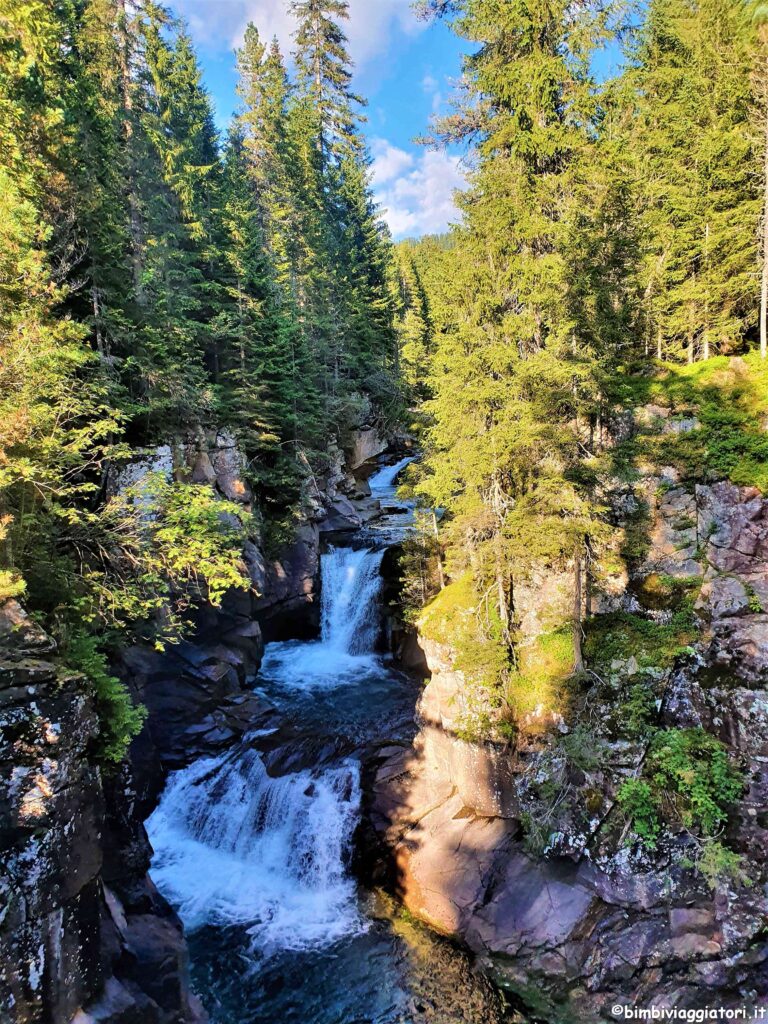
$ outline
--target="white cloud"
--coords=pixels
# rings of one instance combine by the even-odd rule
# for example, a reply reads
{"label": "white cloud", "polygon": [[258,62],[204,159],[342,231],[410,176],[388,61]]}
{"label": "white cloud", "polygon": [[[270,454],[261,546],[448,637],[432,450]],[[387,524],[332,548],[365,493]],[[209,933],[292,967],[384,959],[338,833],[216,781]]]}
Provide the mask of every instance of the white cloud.
{"label": "white cloud", "polygon": [[[253,21],[263,38],[270,39],[273,35],[277,36],[285,53],[289,54],[293,47],[292,34],[296,25],[287,11],[288,0],[171,0],[171,5],[176,13],[186,18],[198,44],[219,49],[240,46],[247,22]],[[387,52],[394,32],[399,30],[409,35],[416,35],[425,26],[412,11],[411,0],[350,0],[350,19],[343,26],[348,37],[351,56],[359,67],[363,67],[377,57]]]}
{"label": "white cloud", "polygon": [[386,140],[377,138],[373,140],[372,146],[373,162],[371,170],[374,187],[378,188],[385,185],[402,174],[407,169],[413,166],[414,162],[413,155],[394,146]]}
{"label": "white cloud", "polygon": [[373,178],[376,195],[390,229],[396,238],[442,232],[460,216],[454,203],[454,192],[464,187],[466,182],[459,157],[440,151],[425,151],[416,156],[394,146],[382,139],[375,139],[372,146],[374,155]]}

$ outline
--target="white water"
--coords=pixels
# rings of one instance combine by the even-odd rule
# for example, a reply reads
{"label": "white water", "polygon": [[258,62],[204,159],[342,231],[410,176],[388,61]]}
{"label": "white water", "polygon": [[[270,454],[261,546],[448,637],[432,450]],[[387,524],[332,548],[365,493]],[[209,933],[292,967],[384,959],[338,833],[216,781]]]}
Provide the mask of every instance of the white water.
{"label": "white water", "polygon": [[355,886],[345,866],[359,811],[359,764],[347,760],[315,777],[309,770],[270,779],[258,752],[246,749],[235,761],[208,758],[172,775],[158,807],[146,824],[155,853],[151,876],[177,909],[188,929],[207,924],[248,926],[255,948],[266,954],[282,949],[304,949],[327,945],[364,927],[356,907]]}
{"label": "white water", "polygon": [[[155,853],[152,866],[153,879],[176,907],[188,928],[209,924],[248,926],[255,948],[266,954],[281,949],[306,949],[329,944],[364,927],[356,907],[354,883],[347,873],[346,862],[359,813],[359,763],[347,760],[315,773],[307,770],[271,779],[258,752],[246,749],[236,755],[204,760],[172,775],[147,828]],[[269,644],[262,673],[275,686],[288,689],[330,688],[358,681],[377,660],[373,653],[378,625],[377,604],[383,551],[331,549],[322,558],[322,639],[314,643]]]}
{"label": "white water", "polygon": [[321,636],[319,641],[275,643],[267,646],[261,673],[282,688],[309,689],[329,688],[359,681],[361,674],[375,666],[377,661],[374,651],[379,621],[377,600],[382,581],[379,573],[384,550],[332,548],[321,557]]}
{"label": "white water", "polygon": [[397,478],[406,465],[414,461],[414,456],[409,456],[390,466],[385,466],[369,478],[368,482],[373,497],[382,500],[395,499],[397,487],[396,483]]}

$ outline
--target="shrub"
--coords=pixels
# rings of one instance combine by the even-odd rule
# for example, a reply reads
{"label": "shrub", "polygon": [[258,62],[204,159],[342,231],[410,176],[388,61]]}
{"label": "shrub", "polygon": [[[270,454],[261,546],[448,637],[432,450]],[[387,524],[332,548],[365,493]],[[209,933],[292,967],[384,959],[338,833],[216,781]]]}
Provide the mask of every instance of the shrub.
{"label": "shrub", "polygon": [[140,732],[147,713],[143,705],[135,705],[124,685],[114,676],[110,674],[106,656],[100,648],[98,638],[79,630],[69,635],[64,655],[68,665],[86,676],[94,686],[97,711],[100,719],[99,756],[105,762],[118,763],[122,760],[132,739]]}
{"label": "shrub", "polygon": [[634,833],[644,845],[653,848],[662,830],[662,825],[660,820],[657,795],[648,781],[643,779],[631,779],[624,783],[618,793],[618,801],[627,818],[631,822]]}
{"label": "shrub", "polygon": [[728,806],[740,795],[743,785],[742,773],[731,763],[724,745],[701,728],[663,730],[654,737],[644,767],[643,778],[626,781],[619,791],[618,799],[639,839],[647,846],[654,847],[664,822],[683,827],[694,834],[709,838],[726,822]]}
{"label": "shrub", "polygon": [[743,866],[744,858],[718,841],[714,840],[703,843],[695,859],[681,861],[682,866],[692,868],[702,875],[711,889],[715,889],[721,884],[730,882],[738,886],[751,887],[753,883]]}

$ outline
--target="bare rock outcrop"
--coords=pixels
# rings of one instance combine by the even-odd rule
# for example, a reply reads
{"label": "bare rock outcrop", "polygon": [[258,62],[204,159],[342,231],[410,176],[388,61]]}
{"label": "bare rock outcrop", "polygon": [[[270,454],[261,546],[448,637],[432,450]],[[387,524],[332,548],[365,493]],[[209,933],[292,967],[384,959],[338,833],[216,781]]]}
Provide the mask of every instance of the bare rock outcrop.
{"label": "bare rock outcrop", "polygon": [[134,816],[135,794],[127,771],[105,780],[93,754],[99,728],[90,683],[56,664],[54,643],[13,600],[0,607],[0,771],[3,797],[0,803],[0,903],[0,1017],[9,1024],[58,1024],[102,1022],[106,1024],[195,1024],[205,1018],[189,987],[186,948],[180,922],[147,878],[150,848],[140,821]]}

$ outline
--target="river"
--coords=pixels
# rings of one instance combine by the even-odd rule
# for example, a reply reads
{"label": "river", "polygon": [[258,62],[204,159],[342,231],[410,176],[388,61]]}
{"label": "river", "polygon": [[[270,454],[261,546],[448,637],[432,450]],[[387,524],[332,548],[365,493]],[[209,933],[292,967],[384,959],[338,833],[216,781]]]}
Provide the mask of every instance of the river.
{"label": "river", "polygon": [[[387,546],[398,541],[409,526],[410,509],[396,508],[345,546],[330,547],[321,557],[321,636],[316,640],[267,644],[263,665],[253,685],[280,713],[286,745],[264,754],[265,735],[247,735],[241,747],[220,757],[200,761],[172,775],[147,827],[154,850],[152,878],[181,915],[189,936],[194,986],[215,1024],[450,1024],[455,1021],[489,1024],[502,1018],[497,998],[462,951],[407,919],[384,894],[365,891],[350,873],[353,841],[360,814],[361,759],[373,743],[389,740],[408,742],[415,731],[413,717],[420,683],[401,672],[377,648],[381,627],[381,563]],[[408,459],[383,469],[370,480],[373,493],[385,507],[395,506],[395,480]]]}

